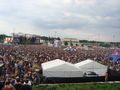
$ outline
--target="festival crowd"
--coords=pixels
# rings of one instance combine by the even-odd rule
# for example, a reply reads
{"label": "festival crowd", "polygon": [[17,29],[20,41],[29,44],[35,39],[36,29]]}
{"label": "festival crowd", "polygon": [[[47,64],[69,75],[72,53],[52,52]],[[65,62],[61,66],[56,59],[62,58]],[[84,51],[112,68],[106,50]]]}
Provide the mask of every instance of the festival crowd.
{"label": "festival crowd", "polygon": [[[75,51],[68,51],[63,49],[65,48],[58,48],[42,45],[2,45],[1,43],[0,48],[0,84],[2,84],[0,88],[5,88],[3,89],[5,90],[31,90],[31,86],[37,84],[39,84],[42,80],[39,78],[40,74],[39,74],[41,66],[41,63],[49,61],[56,59],[59,59],[64,60],[71,63],[77,63],[84,60],[89,59],[95,60],[96,61],[102,64],[109,66],[111,69],[119,71],[120,69],[120,61],[119,61],[115,63],[110,59],[104,60],[107,56],[113,52],[113,50],[109,49],[101,48],[97,48],[93,50],[86,50],[78,49]],[[13,89],[5,89],[7,88],[15,88]],[[25,89],[28,88],[30,89]]]}

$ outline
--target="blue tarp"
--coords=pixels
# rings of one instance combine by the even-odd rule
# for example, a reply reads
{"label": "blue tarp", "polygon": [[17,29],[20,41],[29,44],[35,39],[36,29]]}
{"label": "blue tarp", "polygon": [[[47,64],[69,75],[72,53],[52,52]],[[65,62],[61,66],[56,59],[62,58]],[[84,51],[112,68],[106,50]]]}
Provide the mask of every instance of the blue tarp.
{"label": "blue tarp", "polygon": [[108,58],[112,58],[114,62],[117,62],[118,59],[120,59],[120,51],[119,50],[115,50],[113,53],[108,56]]}

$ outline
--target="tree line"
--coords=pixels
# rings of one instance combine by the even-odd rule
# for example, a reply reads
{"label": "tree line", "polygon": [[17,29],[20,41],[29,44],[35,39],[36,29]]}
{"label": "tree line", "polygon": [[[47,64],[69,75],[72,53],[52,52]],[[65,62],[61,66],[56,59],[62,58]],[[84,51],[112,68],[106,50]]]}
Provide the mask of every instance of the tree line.
{"label": "tree line", "polygon": [[[78,41],[84,45],[85,44],[89,44],[90,43],[92,45],[96,45],[104,47],[112,47],[112,46],[116,47],[120,47],[120,42],[106,42],[94,41],[84,40],[80,40]],[[35,37],[27,38],[23,36],[21,36],[17,39],[19,39],[19,44],[33,44],[31,43],[35,42],[36,38]],[[54,42],[54,40],[60,40],[60,38],[58,37],[53,37],[41,36],[40,38],[43,40],[47,41]],[[11,37],[13,36],[9,36],[5,34],[0,34],[0,43],[3,43],[5,38],[7,37]],[[67,45],[67,42],[65,42],[65,45]]]}

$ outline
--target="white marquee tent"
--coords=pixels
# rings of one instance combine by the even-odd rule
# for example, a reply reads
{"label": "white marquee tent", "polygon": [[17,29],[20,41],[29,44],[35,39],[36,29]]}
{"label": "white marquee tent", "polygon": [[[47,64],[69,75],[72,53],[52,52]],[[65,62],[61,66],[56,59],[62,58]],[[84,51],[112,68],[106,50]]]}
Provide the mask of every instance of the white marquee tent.
{"label": "white marquee tent", "polygon": [[84,73],[88,71],[90,71],[94,72],[100,76],[106,75],[105,74],[107,71],[107,66],[101,64],[95,61],[88,59],[86,60],[75,64],[73,64],[81,70],[79,71],[83,71]]}
{"label": "white marquee tent", "polygon": [[79,68],[72,64],[64,61],[63,60],[55,59],[57,60],[53,60],[48,62],[42,63],[41,68],[42,66],[43,76],[50,77],[60,77],[64,78],[65,77],[69,78],[74,77],[83,77],[83,73],[82,70],[81,72]]}

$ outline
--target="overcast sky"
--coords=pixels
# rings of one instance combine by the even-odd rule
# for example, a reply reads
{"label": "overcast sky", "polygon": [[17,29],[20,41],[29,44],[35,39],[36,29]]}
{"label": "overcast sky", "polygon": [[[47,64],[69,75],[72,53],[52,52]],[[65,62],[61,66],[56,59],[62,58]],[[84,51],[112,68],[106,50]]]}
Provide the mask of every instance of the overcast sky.
{"label": "overcast sky", "polygon": [[4,33],[9,35],[14,32],[16,33],[18,32],[34,34],[49,36],[62,37],[68,37],[82,39],[94,40],[107,41],[120,41],[120,0],[0,0],[0,34]]}

